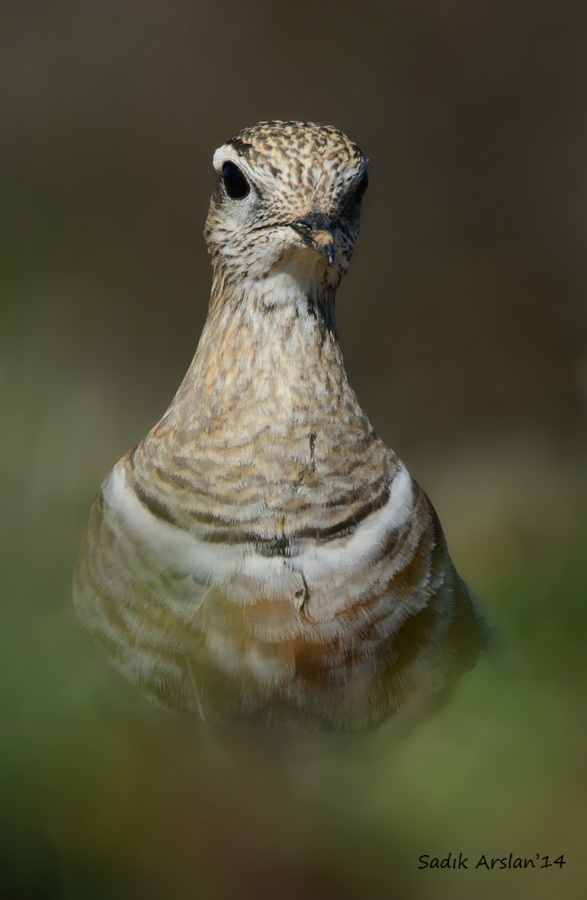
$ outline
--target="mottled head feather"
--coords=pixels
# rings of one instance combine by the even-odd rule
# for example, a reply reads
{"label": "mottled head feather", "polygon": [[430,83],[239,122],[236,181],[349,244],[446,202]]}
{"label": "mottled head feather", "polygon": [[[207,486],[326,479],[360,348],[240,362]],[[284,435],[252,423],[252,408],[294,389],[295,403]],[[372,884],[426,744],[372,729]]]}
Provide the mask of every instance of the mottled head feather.
{"label": "mottled head feather", "polygon": [[257,169],[265,169],[274,177],[280,179],[285,187],[301,190],[315,191],[321,187],[331,187],[346,181],[360,170],[366,159],[359,147],[342,132],[333,126],[307,122],[283,121],[267,121],[244,129],[226,144],[236,150],[239,156]]}
{"label": "mottled head feather", "polygon": [[[367,161],[359,147],[342,132],[333,126],[304,122],[267,121],[244,129],[216,150],[212,161],[219,178],[213,195],[205,233],[210,252],[230,276],[233,272],[241,282],[249,276],[259,280],[273,272],[280,263],[289,261],[293,252],[302,250],[320,277],[334,284],[348,268],[359,225],[360,201],[365,178]],[[292,226],[306,220],[316,221],[316,217],[327,224],[332,233],[332,259],[327,267],[324,260],[308,252],[308,244]],[[223,168],[228,164],[235,166],[246,180],[249,191],[242,199],[231,198],[223,180]]]}

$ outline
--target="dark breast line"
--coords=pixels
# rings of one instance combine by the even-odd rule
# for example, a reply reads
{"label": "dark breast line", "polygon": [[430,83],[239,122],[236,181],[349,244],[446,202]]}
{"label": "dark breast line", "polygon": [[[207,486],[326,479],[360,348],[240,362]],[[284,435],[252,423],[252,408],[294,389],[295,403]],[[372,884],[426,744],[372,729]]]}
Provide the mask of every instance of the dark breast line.
{"label": "dark breast line", "polygon": [[[378,496],[361,507],[351,516],[327,528],[306,528],[283,534],[267,537],[254,532],[240,530],[225,520],[215,519],[225,526],[201,538],[205,542],[231,545],[242,544],[250,545],[256,553],[265,557],[292,557],[291,544],[300,540],[313,539],[319,542],[327,542],[349,536],[354,533],[363,520],[376,511],[380,509],[388,502],[390,490],[388,485]],[[182,523],[176,519],[165,505],[147,494],[136,482],[134,488],[137,497],[141,503],[155,518],[181,530],[186,530]],[[191,519],[208,524],[213,517],[192,515]]]}

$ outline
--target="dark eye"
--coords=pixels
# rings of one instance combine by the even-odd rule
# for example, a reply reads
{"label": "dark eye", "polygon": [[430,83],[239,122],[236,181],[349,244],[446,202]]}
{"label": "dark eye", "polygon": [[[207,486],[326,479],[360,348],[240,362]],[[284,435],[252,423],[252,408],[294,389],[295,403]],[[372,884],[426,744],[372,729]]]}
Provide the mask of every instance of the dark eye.
{"label": "dark eye", "polygon": [[357,200],[361,200],[365,193],[368,187],[369,182],[368,175],[367,171],[365,170],[355,189],[354,195]]}
{"label": "dark eye", "polygon": [[239,168],[233,162],[224,162],[222,169],[222,178],[227,194],[234,199],[242,199],[248,195],[250,191],[249,183]]}

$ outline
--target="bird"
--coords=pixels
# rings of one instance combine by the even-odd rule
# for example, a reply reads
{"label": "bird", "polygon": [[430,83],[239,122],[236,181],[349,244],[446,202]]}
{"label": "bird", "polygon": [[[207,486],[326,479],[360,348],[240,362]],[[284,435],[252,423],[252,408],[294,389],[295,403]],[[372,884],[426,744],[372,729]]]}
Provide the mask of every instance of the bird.
{"label": "bird", "polygon": [[116,668],[156,704],[179,713],[193,714],[211,725],[226,723],[284,732],[353,732],[381,725],[415,697],[439,691],[474,666],[486,642],[489,628],[452,563],[440,522],[429,499],[394,452],[378,437],[348,381],[335,321],[335,291],[348,268],[358,234],[362,200],[368,185],[367,159],[356,143],[336,127],[308,122],[270,120],[243,129],[213,153],[215,181],[204,233],[213,268],[209,312],[192,362],[166,413],[144,438],[114,466],[94,500],[74,575],[74,603],[82,622]]}

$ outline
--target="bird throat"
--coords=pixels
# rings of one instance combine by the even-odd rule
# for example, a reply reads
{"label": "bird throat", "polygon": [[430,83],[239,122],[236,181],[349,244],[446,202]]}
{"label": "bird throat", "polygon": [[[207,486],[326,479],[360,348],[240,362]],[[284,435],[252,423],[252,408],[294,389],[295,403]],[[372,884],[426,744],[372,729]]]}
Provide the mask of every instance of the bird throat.
{"label": "bird throat", "polygon": [[363,415],[347,378],[336,330],[334,314],[334,291],[325,284],[301,284],[292,278],[275,276],[272,280],[246,285],[238,291],[225,289],[223,299],[217,297],[213,287],[209,316],[187,377],[190,398],[197,397],[201,414],[213,413],[215,418],[225,417],[233,428],[238,423],[244,430],[251,414],[251,421],[269,417],[268,427],[290,432],[301,427],[324,428],[326,417],[338,415],[342,403],[352,406],[357,417]]}

